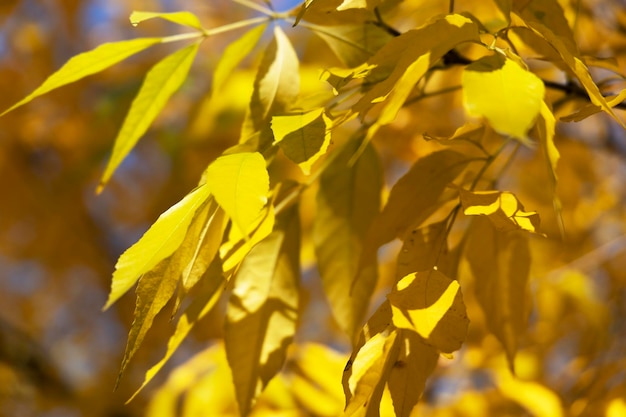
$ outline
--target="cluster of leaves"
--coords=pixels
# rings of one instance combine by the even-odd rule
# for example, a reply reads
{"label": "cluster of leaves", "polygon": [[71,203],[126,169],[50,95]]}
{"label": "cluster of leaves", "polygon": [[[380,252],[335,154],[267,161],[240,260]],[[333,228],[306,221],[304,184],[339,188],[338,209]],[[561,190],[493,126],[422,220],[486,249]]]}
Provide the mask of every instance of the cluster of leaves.
{"label": "cluster of leaves", "polygon": [[[433,17],[425,25],[399,33],[381,18],[401,6],[394,0],[309,0],[291,12],[275,12],[270,5],[237,0],[262,15],[213,29],[204,28],[198,17],[188,12],[165,13],[135,12],[130,18],[133,25],[158,17],[192,29],[189,33],[108,43],[72,58],[30,95],[8,109],[6,113],[47,92],[102,70],[156,44],[191,41],[150,68],[122,126],[98,190],[102,189],[187,76],[202,42],[220,33],[253,26],[226,48],[212,78],[214,96],[224,87],[230,74],[270,33],[269,43],[262,51],[239,142],[209,164],[196,188],[161,215],[137,243],[119,256],[106,309],[136,285],[136,310],[119,376],[140,347],[157,314],[173,301],[176,324],[163,359],[147,371],[141,390],[165,364],[192,329],[222,299],[226,299],[224,341],[181,367],[180,372],[193,372],[193,397],[232,376],[239,413],[248,416],[262,393],[284,366],[299,320],[302,246],[312,244],[324,291],[335,320],[352,344],[352,354],[343,372],[346,416],[378,415],[385,391],[389,393],[396,416],[410,416],[441,356],[450,358],[466,341],[469,322],[464,292],[471,287],[490,333],[498,340],[513,373],[518,346],[527,326],[531,235],[540,235],[538,213],[526,210],[514,193],[497,189],[497,181],[522,147],[535,148],[545,161],[544,181],[551,187],[557,218],[562,206],[556,196],[558,152],[554,142],[556,119],[552,108],[564,102],[550,99],[545,90],[550,84],[530,69],[523,51],[532,50],[568,78],[572,97],[583,97],[589,102],[560,118],[574,122],[603,111],[625,128],[613,109],[624,97],[603,95],[588,68],[601,62],[581,55],[560,4],[555,0],[498,0],[491,5],[502,19],[488,22],[468,12],[454,13]],[[426,98],[460,89],[463,107],[470,117],[450,136],[423,135],[432,145],[386,193],[377,140],[407,106]],[[326,87],[311,95],[302,94],[299,57],[280,22],[307,28],[324,42],[344,66],[319,69]],[[367,317],[379,277],[379,249],[396,239],[400,240],[394,283],[373,313]],[[311,230],[302,231],[299,204],[308,189],[316,189],[316,211]],[[287,159],[300,168],[301,174],[289,176],[271,167]],[[300,348],[315,361],[331,361],[329,352]],[[323,416],[320,406],[296,395],[301,406]],[[312,376],[306,380],[310,390],[329,380]],[[436,90],[441,72],[448,75],[442,90]],[[510,374],[500,375],[515,390]],[[617,73],[616,67],[602,62],[604,68]]]}

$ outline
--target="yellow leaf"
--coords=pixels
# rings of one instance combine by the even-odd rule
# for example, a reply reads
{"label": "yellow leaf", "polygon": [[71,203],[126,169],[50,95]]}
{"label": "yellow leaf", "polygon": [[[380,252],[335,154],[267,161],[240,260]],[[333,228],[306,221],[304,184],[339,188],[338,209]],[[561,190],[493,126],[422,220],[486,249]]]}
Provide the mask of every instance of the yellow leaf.
{"label": "yellow leaf", "polygon": [[392,39],[371,58],[367,61],[370,66],[374,66],[369,77],[378,82],[365,94],[354,107],[355,112],[365,115],[374,104],[389,101],[384,106],[383,119],[376,122],[381,125],[389,123],[395,118],[398,110],[412,91],[416,83],[425,75],[428,70],[450,50],[464,42],[479,41],[478,27],[474,22],[465,16],[454,14],[437,20],[427,26],[417,29],[408,31],[399,36]]}
{"label": "yellow leaf", "polygon": [[469,162],[463,154],[449,150],[442,150],[428,155],[418,160],[403,177],[398,180],[391,190],[387,203],[382,212],[376,219],[368,232],[366,256],[369,260],[374,255],[378,247],[392,240],[397,237],[404,238],[412,227],[417,227],[440,206],[439,197],[450,183],[460,174]]}
{"label": "yellow leaf", "polygon": [[132,401],[154,377],[171,357],[198,321],[205,317],[217,302],[226,283],[219,270],[208,270],[212,273],[205,277],[204,282],[195,298],[179,319],[173,334],[168,341],[167,346],[167,350],[163,358],[146,372],[143,383],[140,387],[131,397],[128,402]]}
{"label": "yellow leaf", "polygon": [[321,156],[325,154],[330,143],[331,137],[331,132],[329,126],[332,123],[324,113],[322,109],[318,109],[305,113],[283,116],[274,116],[272,119],[272,130],[274,134],[275,140],[288,158],[299,165],[305,175],[309,175],[311,167]]}
{"label": "yellow leaf", "polygon": [[381,48],[391,39],[391,35],[382,28],[372,23],[368,22],[361,25],[340,25],[324,26],[308,23],[307,27],[313,30],[313,32],[323,40],[334,53],[338,59],[342,61],[347,67],[352,68],[356,67],[364,62]]}
{"label": "yellow leaf", "polygon": [[621,417],[626,415],[626,400],[619,398],[615,398],[611,400],[606,408],[606,412],[605,417]]}
{"label": "yellow leaf", "polygon": [[267,201],[269,190],[269,176],[267,172],[265,158],[259,153],[244,152],[219,157],[214,162],[210,164],[206,171],[206,183],[218,203],[232,220],[234,224],[245,237],[251,232],[250,228],[258,217]]}
{"label": "yellow leaf", "polygon": [[400,345],[400,349],[396,360],[390,372],[388,382],[389,391],[391,395],[396,417],[409,417],[412,411],[423,393],[427,379],[433,372],[437,365],[439,357],[439,353],[432,347],[424,343],[415,332],[406,330],[399,330]]}
{"label": "yellow leaf", "polygon": [[424,135],[424,140],[435,140],[447,144],[453,144],[459,142],[475,142],[479,141],[483,138],[485,131],[485,126],[482,124],[478,124],[470,122],[458,128],[455,131],[450,137],[439,137],[430,135],[426,133]]}
{"label": "yellow leaf", "polygon": [[259,41],[268,25],[264,24],[256,27],[247,32],[227,46],[224,50],[217,64],[213,74],[213,96],[220,92],[225,84],[226,80],[233,72],[239,63],[249,54]]}
{"label": "yellow leaf", "polygon": [[397,281],[413,272],[428,271],[436,267],[441,270],[440,266],[446,263],[447,245],[447,221],[435,223],[413,230],[408,234],[398,255],[396,273]]}
{"label": "yellow leaf", "polygon": [[265,119],[276,111],[285,111],[296,101],[299,91],[299,63],[298,58],[289,40],[277,24],[274,28],[274,40],[265,53],[255,83],[255,90],[251,104],[252,109],[260,119]]}
{"label": "yellow leaf", "polygon": [[153,269],[158,263],[172,254],[182,243],[190,223],[196,211],[206,200],[209,196],[210,190],[208,186],[200,186],[194,190],[160,216],[140,240],[122,254],[116,264],[116,269],[113,275],[111,291],[104,308],[108,308],[133,286],[141,275]]}
{"label": "yellow leaf", "polygon": [[[570,122],[576,122],[580,121],[597,113],[602,111],[602,108],[594,104],[588,104],[576,112],[566,116],[560,118],[561,121]],[[626,88],[618,94],[613,96],[606,97],[607,103],[610,107],[614,107],[619,104],[626,100]]]}
{"label": "yellow leaf", "polygon": [[205,31],[196,15],[188,11],[184,11],[165,13],[138,11],[133,11],[131,14],[129,19],[132,25],[136,26],[143,21],[154,18],[159,18],[167,20],[177,24],[193,28],[203,32]]}
{"label": "yellow leaf", "polygon": [[471,116],[485,117],[493,128],[500,133],[512,136],[524,142],[528,140],[526,135],[539,114],[545,91],[544,83],[535,75],[498,53],[497,53],[491,56],[483,58],[467,66],[463,73],[462,81],[463,91],[463,102],[466,110]]}
{"label": "yellow leaf", "polygon": [[103,174],[98,187],[99,193],[109,180],[115,170],[132,149],[165,105],[174,92],[178,90],[185,80],[198,50],[199,44],[194,43],[169,55],[154,66],[148,72],[140,89],[134,100],[115,141],[115,143],[111,157]]}
{"label": "yellow leaf", "polygon": [[527,235],[516,232],[502,233],[497,231],[487,219],[478,217],[473,223],[468,233],[465,256],[469,264],[474,279],[476,295],[479,304],[485,315],[488,329],[493,333],[503,346],[506,353],[510,368],[513,369],[515,355],[520,337],[525,333],[528,309],[528,283],[530,267],[530,253],[528,244]]}
{"label": "yellow leaf", "polygon": [[351,364],[350,369],[351,373],[347,381],[350,397],[346,405],[344,416],[357,417],[378,415],[379,404],[388,374],[392,367],[398,354],[399,344],[395,342],[398,335],[396,329],[378,333],[365,342],[358,351]]}
{"label": "yellow leaf", "polygon": [[233,375],[241,415],[247,415],[257,398],[268,383],[282,367],[285,360],[287,349],[294,335],[298,309],[299,254],[300,250],[300,226],[297,206],[293,206],[279,218],[274,231],[266,238],[253,247],[242,262],[235,278],[235,282],[226,312],[225,337],[226,353]]}
{"label": "yellow leaf", "polygon": [[509,231],[521,229],[536,233],[540,221],[537,212],[525,212],[523,206],[515,196],[515,195],[509,192],[491,191],[470,191],[459,189],[461,203],[464,209],[464,215],[482,215],[487,216],[497,230],[502,231]]}
{"label": "yellow leaf", "polygon": [[393,290],[387,297],[391,305],[393,322],[396,327],[416,331],[426,343],[444,353],[451,353],[459,349],[465,339],[469,322],[458,282],[450,279],[437,270],[432,270],[407,275],[398,282]]}
{"label": "yellow leaf", "polygon": [[79,54],[71,58],[58,70],[46,79],[43,84],[29,95],[3,112],[1,116],[29,102],[35,98],[58,88],[76,81],[90,75],[97,73],[149,47],[162,42],[163,38],[157,37],[155,38],[142,38],[102,44],[90,51]]}
{"label": "yellow leaf", "polygon": [[[382,168],[375,149],[369,144],[354,163],[350,166],[349,162],[362,143],[360,139],[348,143],[325,169],[320,178],[320,186],[317,196],[317,207],[313,225],[312,237],[323,287],[334,317],[341,328],[352,340],[357,330],[362,324],[377,277],[376,262],[359,272],[359,263],[366,232],[379,212],[382,183]],[[358,272],[359,276],[354,286],[351,285]]]}
{"label": "yellow leaf", "polygon": [[506,371],[500,371],[497,380],[499,390],[507,397],[518,403],[536,417],[562,417],[564,413],[562,402],[558,395],[547,387],[535,382],[527,381],[522,381],[512,376]]}
{"label": "yellow leaf", "polygon": [[191,255],[185,260],[184,269],[182,272],[181,283],[185,290],[191,289],[202,277],[209,267],[211,263],[217,255],[223,238],[224,230],[227,224],[226,218],[222,209],[214,203],[206,210],[206,214],[202,222],[198,222],[194,230],[195,233],[188,233]]}

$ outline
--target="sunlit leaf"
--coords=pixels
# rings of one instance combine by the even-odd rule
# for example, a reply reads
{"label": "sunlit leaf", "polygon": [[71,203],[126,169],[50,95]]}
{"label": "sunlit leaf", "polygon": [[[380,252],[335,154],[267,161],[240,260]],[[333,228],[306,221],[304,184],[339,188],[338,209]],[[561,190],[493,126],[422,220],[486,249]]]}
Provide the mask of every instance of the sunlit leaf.
{"label": "sunlit leaf", "polygon": [[407,330],[399,330],[400,348],[397,358],[391,369],[388,381],[389,391],[391,395],[396,417],[409,417],[414,409],[424,390],[427,378],[432,374],[436,367],[439,357],[439,353],[432,347],[424,343],[423,341],[415,332]]}
{"label": "sunlit leaf", "polygon": [[[559,120],[566,122],[576,122],[581,121],[589,117],[602,111],[602,108],[594,104],[591,103],[584,106],[576,112],[571,114],[567,116],[561,117]],[[614,107],[626,100],[626,88],[618,94],[613,96],[606,97],[607,103],[610,107]]]}
{"label": "sunlit leaf", "polygon": [[[324,171],[320,179],[320,186],[317,196],[317,207],[313,227],[313,239],[322,283],[333,314],[340,327],[352,339],[357,329],[361,326],[376,280],[377,274],[376,261],[359,272],[359,262],[366,233],[372,222],[379,212],[382,183],[382,169],[376,152],[371,145],[366,147],[358,159],[351,166],[349,162],[362,143],[358,140],[347,144]],[[354,286],[351,285],[358,272],[359,276]]]}
{"label": "sunlit leaf", "polygon": [[471,116],[485,117],[493,128],[500,133],[512,136],[523,141],[527,141],[527,133],[534,123],[539,113],[543,99],[545,90],[543,82],[537,76],[497,52],[491,56],[483,58],[467,66],[463,74],[463,102],[466,110]]}
{"label": "sunlit leaf", "polygon": [[178,90],[185,80],[198,50],[199,44],[194,43],[169,55],[154,66],[148,72],[140,89],[132,104],[116,139],[112,154],[100,182],[98,190],[102,189],[109,180],[115,170],[132,149],[140,138],[147,130],[174,92]]}
{"label": "sunlit leaf", "polygon": [[387,297],[391,305],[393,322],[396,327],[415,331],[429,345],[445,353],[451,353],[459,349],[465,339],[469,322],[466,313],[462,295],[458,282],[447,277],[437,270],[431,270],[407,275],[398,282],[393,290]]}
{"label": "sunlit leaf", "polygon": [[413,230],[407,236],[398,255],[396,274],[397,280],[413,272],[428,271],[446,262],[447,246],[447,221],[435,223]]}
{"label": "sunlit leaf", "polygon": [[130,21],[133,26],[137,26],[140,22],[154,18],[159,18],[170,21],[177,24],[193,28],[203,32],[205,31],[196,15],[188,11],[183,11],[167,13],[150,12],[140,11],[133,11],[130,16]]}
{"label": "sunlit leaf", "polygon": [[562,417],[564,413],[563,405],[558,395],[553,391],[547,387],[536,382],[519,380],[505,370],[498,372],[497,384],[498,388],[503,395],[518,403],[534,416],[539,417]]}
{"label": "sunlit leaf", "polygon": [[485,315],[488,327],[504,347],[511,370],[514,366],[514,359],[520,338],[524,333],[526,328],[528,309],[528,283],[530,267],[530,255],[527,236],[518,232],[499,233],[486,218],[476,218],[470,230],[468,236],[465,255],[470,267],[475,283],[475,291],[478,302]]}
{"label": "sunlit leaf", "polygon": [[43,84],[29,95],[3,112],[1,116],[29,102],[35,98],[58,88],[76,81],[85,77],[101,71],[149,47],[162,42],[164,38],[157,37],[153,38],[142,38],[102,44],[90,51],[79,54],[73,57],[69,60],[58,70],[46,79]]}
{"label": "sunlit leaf", "polygon": [[309,175],[312,166],[321,156],[325,154],[330,143],[331,137],[329,126],[331,122],[323,112],[323,108],[309,112],[300,114],[283,116],[274,116],[272,119],[272,129],[274,134],[275,140],[289,159],[298,164],[303,171],[305,175]]}
{"label": "sunlit leaf", "polygon": [[465,215],[480,215],[487,216],[497,230],[502,231],[509,231],[521,229],[536,233],[540,222],[539,215],[535,212],[526,212],[524,208],[515,195],[509,192],[489,191],[470,191],[459,189],[459,192]]}
{"label": "sunlit leaf", "polygon": [[460,153],[449,150],[445,150],[430,154],[418,160],[405,175],[398,180],[391,190],[388,200],[381,214],[377,217],[368,233],[368,250],[367,257],[372,256],[372,251],[397,237],[403,238],[412,227],[417,227],[439,206],[438,199],[445,189],[463,170],[469,161]]}
{"label": "sunlit leaf", "polygon": [[166,353],[163,358],[146,372],[143,383],[128,401],[130,401],[135,398],[163,367],[172,356],[187,336],[198,321],[205,317],[217,302],[224,286],[225,282],[220,269],[214,268],[212,273],[206,276],[202,286],[191,304],[186,309],[178,320],[173,334],[168,341]]}
{"label": "sunlit leaf", "polygon": [[416,83],[425,75],[427,71],[449,51],[461,43],[479,40],[478,28],[474,22],[463,15],[449,15],[421,28],[408,31],[391,40],[372,57],[367,64],[375,66],[369,77],[380,82],[376,83],[359,101],[353,109],[363,115],[377,103],[385,102],[383,111],[382,120],[377,120],[377,124],[383,125],[393,121],[399,109],[411,93]]}
{"label": "sunlit leaf", "polygon": [[128,364],[142,343],[156,316],[173,296],[179,281],[180,266],[176,259],[176,255],[174,255],[163,261],[152,270],[143,275],[139,280],[136,292],[137,296],[133,323],[130,330],[123,360],[119,370],[118,383]]}
{"label": "sunlit leaf", "polygon": [[299,92],[299,63],[298,58],[289,40],[277,24],[274,29],[274,39],[269,48],[266,49],[255,83],[255,90],[251,104],[252,111],[261,119],[265,119],[275,111],[283,111],[289,108],[295,101]]}
{"label": "sunlit leaf", "polygon": [[209,187],[205,185],[197,188],[186,196],[179,202],[163,213],[137,243],[132,246],[121,255],[116,264],[116,269],[113,275],[111,291],[104,309],[108,308],[133,286],[141,275],[153,269],[158,263],[172,254],[182,243],[190,223],[196,211],[204,202],[209,197],[210,191]]}
{"label": "sunlit leaf", "polygon": [[295,332],[299,297],[298,293],[300,238],[298,208],[296,204],[279,218],[274,231],[250,250],[238,270],[226,313],[225,340],[227,357],[233,373],[240,413],[246,415],[264,388],[282,367],[285,360],[287,348],[291,341]]}
{"label": "sunlit leaf", "polygon": [[227,79],[239,64],[252,50],[257,45],[267,26],[268,25],[260,25],[250,30],[227,46],[224,50],[217,64],[213,74],[213,95],[216,96],[222,89]]}
{"label": "sunlit leaf", "polygon": [[358,351],[351,364],[351,373],[347,382],[347,386],[351,395],[346,405],[344,416],[378,416],[380,398],[390,371],[394,364],[400,347],[396,340],[399,332],[393,328],[388,331],[378,333],[368,340]]}
{"label": "sunlit leaf", "polygon": [[267,172],[265,159],[258,153],[238,153],[219,157],[206,169],[206,183],[218,203],[245,237],[251,232],[250,228],[258,217],[267,201],[269,190],[269,176]]}

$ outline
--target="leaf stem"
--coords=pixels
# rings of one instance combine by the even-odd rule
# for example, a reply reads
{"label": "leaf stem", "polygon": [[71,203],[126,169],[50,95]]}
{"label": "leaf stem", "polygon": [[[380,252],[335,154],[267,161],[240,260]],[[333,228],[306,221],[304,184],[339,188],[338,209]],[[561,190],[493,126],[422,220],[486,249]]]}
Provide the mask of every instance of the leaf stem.
{"label": "leaf stem", "polygon": [[449,5],[449,12],[450,14],[454,13],[455,0],[454,2],[454,0],[450,0]]}
{"label": "leaf stem", "polygon": [[241,5],[257,11],[269,16],[273,15],[274,13],[273,11],[267,8],[248,0],[232,0],[232,1]]}
{"label": "leaf stem", "polygon": [[175,42],[183,40],[198,38],[205,36],[202,32],[189,32],[191,33],[186,33],[168,36],[163,38],[162,39],[161,43],[166,43]]}
{"label": "leaf stem", "polygon": [[252,18],[232,23],[217,27],[206,31],[206,36],[212,36],[234,30],[253,25],[261,23],[268,21],[268,17],[266,16]]}

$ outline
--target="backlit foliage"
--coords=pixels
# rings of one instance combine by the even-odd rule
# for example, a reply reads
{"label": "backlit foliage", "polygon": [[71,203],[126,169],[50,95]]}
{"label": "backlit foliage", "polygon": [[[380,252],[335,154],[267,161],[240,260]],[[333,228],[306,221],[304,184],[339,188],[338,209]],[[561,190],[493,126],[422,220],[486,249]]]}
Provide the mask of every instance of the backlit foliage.
{"label": "backlit foliage", "polygon": [[[46,93],[103,70],[157,44],[178,45],[148,70],[121,126],[97,189],[102,193],[139,140],[186,82],[203,47],[227,31],[239,34],[222,52],[212,74],[212,90],[199,104],[187,133],[198,138],[211,132],[212,109],[224,107],[241,115],[240,139],[210,161],[193,189],[155,220],[142,237],[118,258],[105,310],[135,287],[136,305],[118,383],[162,311],[174,319],[162,359],[146,372],[141,392],[201,320],[216,313],[223,324],[223,336],[171,372],[151,398],[147,416],[205,415],[430,416],[530,415],[545,416],[620,415],[626,408],[626,343],[623,336],[610,342],[609,333],[619,331],[626,280],[609,274],[602,289],[579,254],[561,256],[562,242],[576,242],[593,224],[584,212],[600,217],[613,191],[597,177],[598,188],[582,202],[571,190],[590,180],[575,167],[589,155],[563,132],[577,128],[566,123],[600,117],[623,138],[623,69],[591,40],[587,3],[550,0],[439,1],[357,0],[308,0],[290,11],[276,11],[271,1],[233,0],[233,6],[250,8],[255,16],[211,28],[192,12],[134,12],[129,18],[134,27],[159,18],[185,28],[176,34],[106,43],[74,57],[5,114]],[[346,356],[325,345],[297,340],[311,294],[304,289],[309,279],[318,279],[334,321],[326,330],[337,346],[350,346]],[[237,97],[244,83],[250,96]]]}

